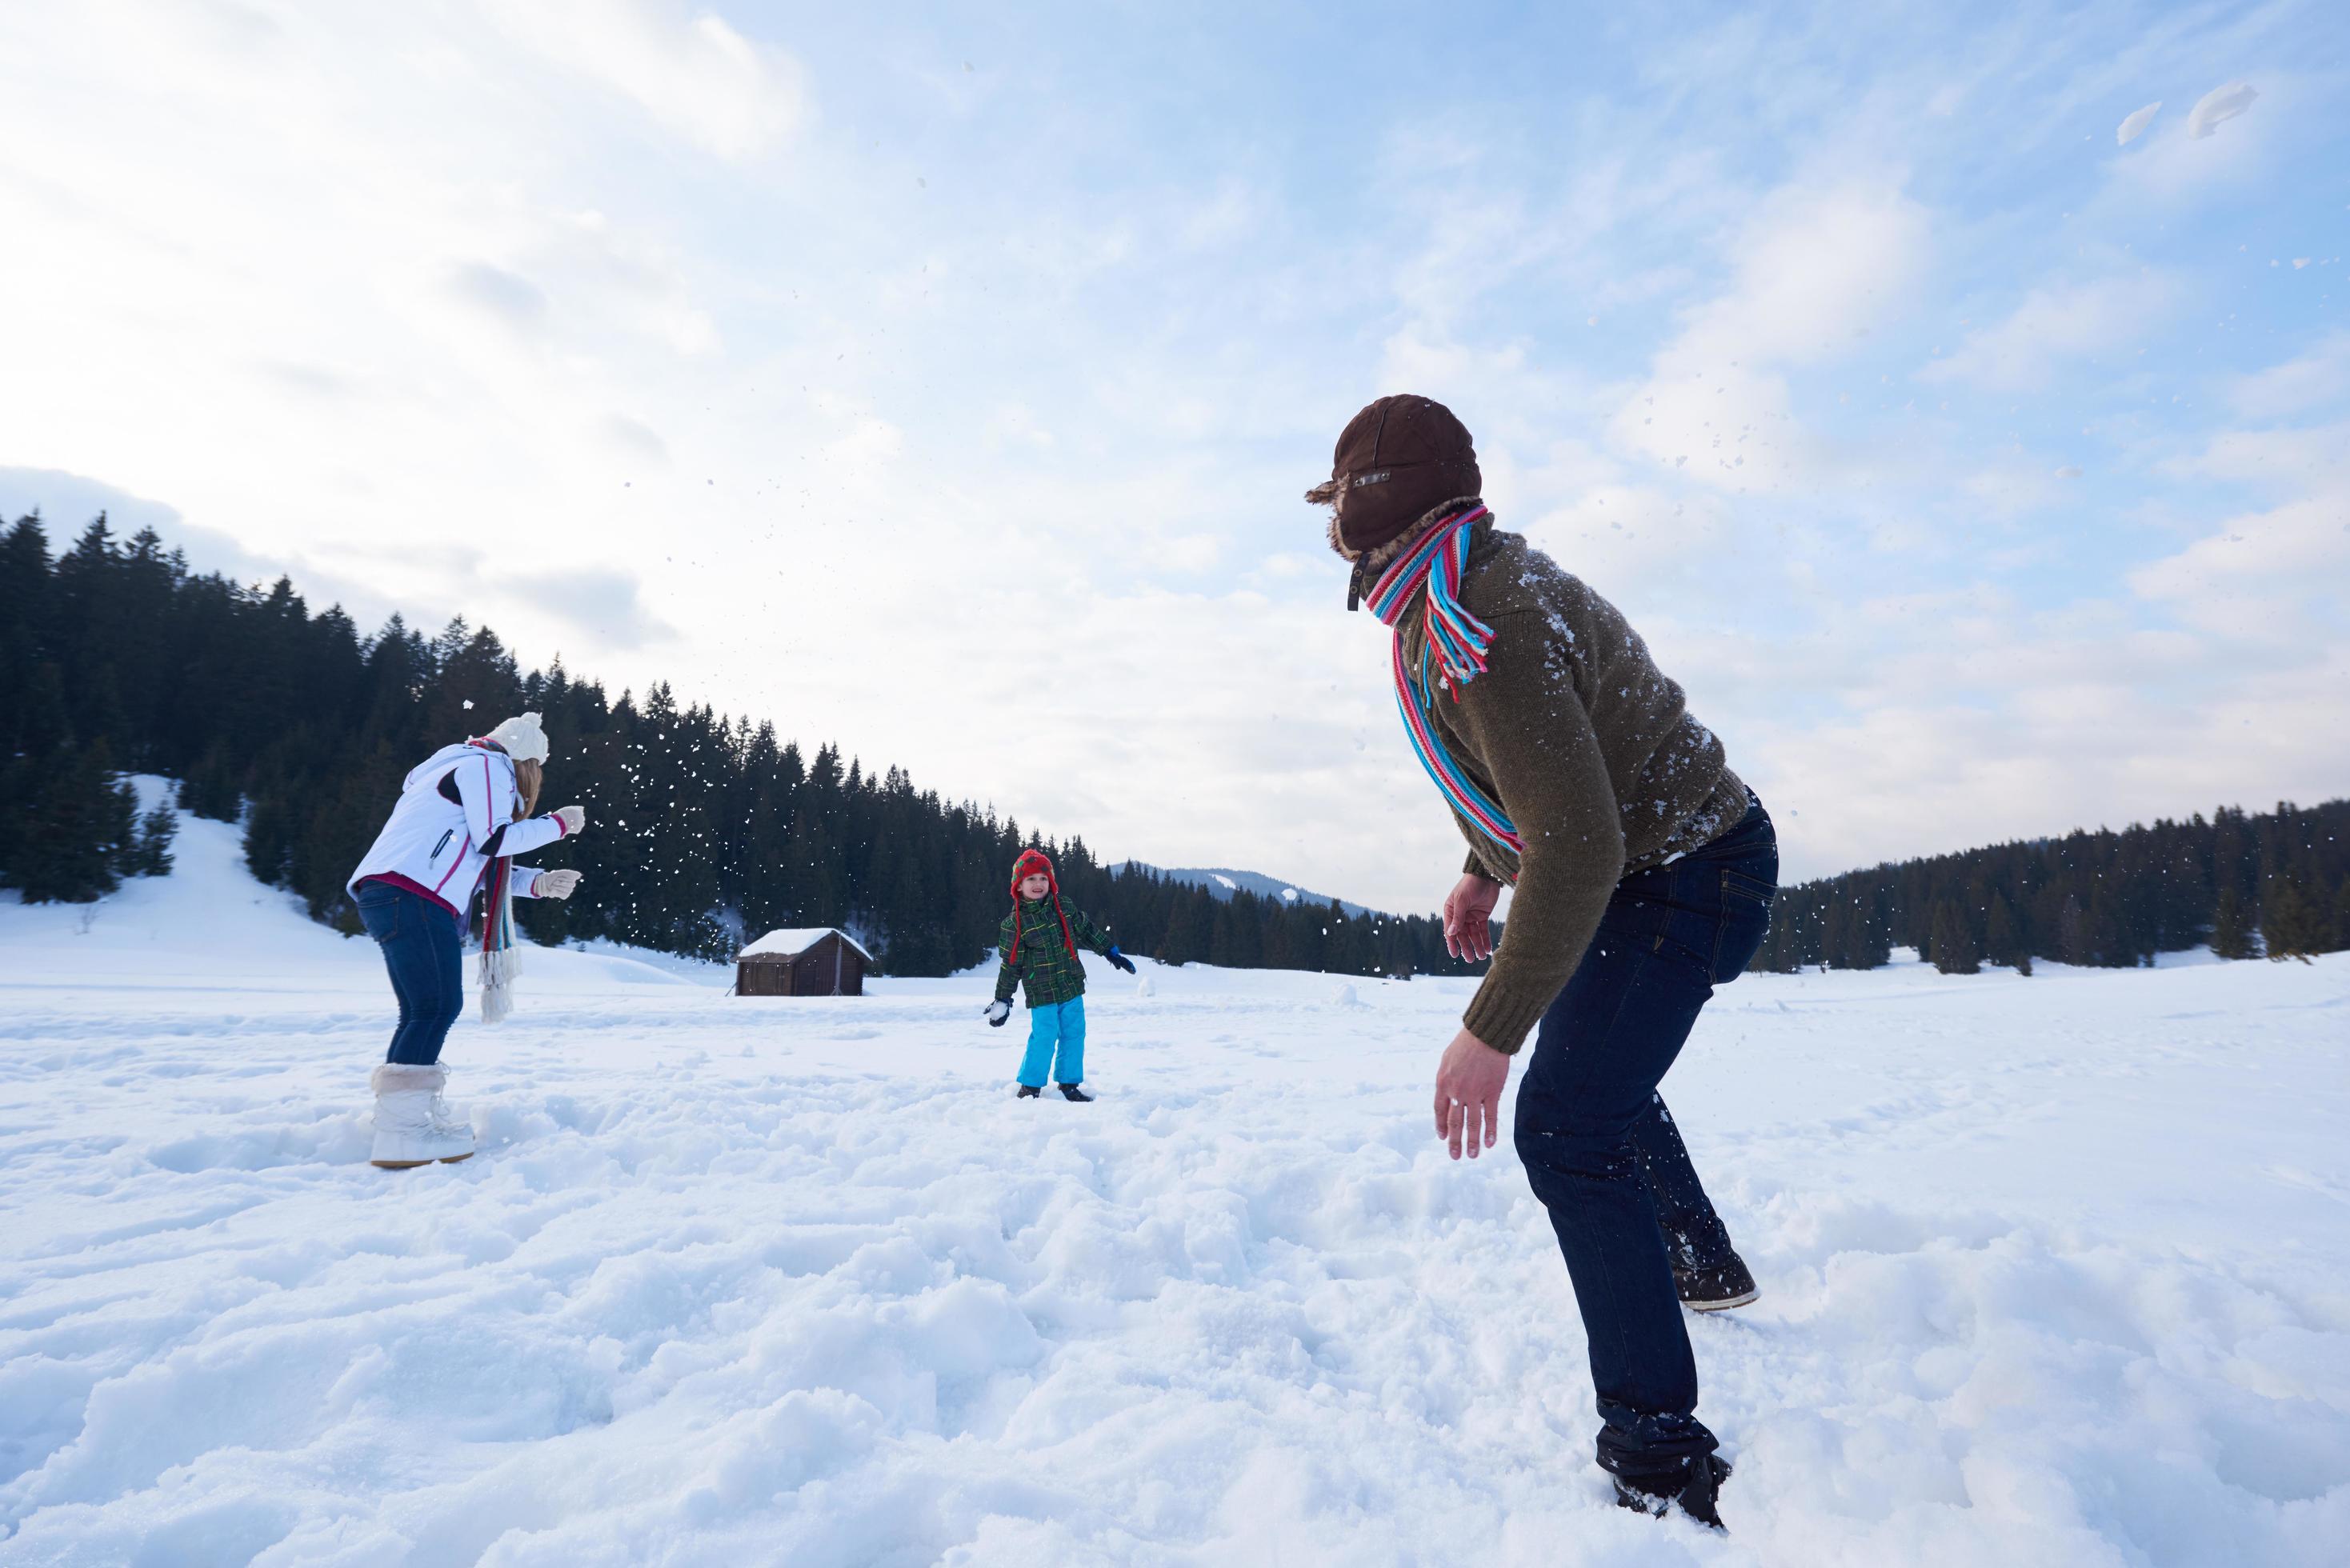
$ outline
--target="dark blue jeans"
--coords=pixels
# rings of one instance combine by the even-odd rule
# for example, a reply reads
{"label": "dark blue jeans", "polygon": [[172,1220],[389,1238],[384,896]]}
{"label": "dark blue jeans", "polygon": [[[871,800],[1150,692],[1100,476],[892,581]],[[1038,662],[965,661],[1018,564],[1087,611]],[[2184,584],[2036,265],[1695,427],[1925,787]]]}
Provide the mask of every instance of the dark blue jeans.
{"label": "dark blue jeans", "polygon": [[1735,1252],[1728,1231],[1703,1189],[1671,1115],[1660,1095],[1652,1095],[1649,1108],[1635,1122],[1629,1137],[1654,1207],[1669,1264],[1676,1269],[1711,1269],[1725,1264]]}
{"label": "dark blue jeans", "polygon": [[1759,801],[1730,833],[1674,862],[1624,877],[1582,962],[1544,1019],[1516,1105],[1515,1146],[1555,1229],[1585,1324],[1599,1416],[1598,1462],[1626,1476],[1669,1474],[1718,1443],[1693,1414],[1699,1394],[1695,1366],[1670,1272],[1665,1228],[1689,1233],[1692,1251],[1728,1245],[1656,1089],[1685,1043],[1713,986],[1736,979],[1762,945],[1778,876],[1775,833]]}
{"label": "dark blue jeans", "polygon": [[464,996],[462,958],[463,935],[461,924],[449,909],[410,889],[379,882],[362,883],[352,895],[362,926],[381,949],[399,1006],[399,1019],[386,1060],[396,1064],[431,1064],[437,1061],[449,1031],[463,1010]]}

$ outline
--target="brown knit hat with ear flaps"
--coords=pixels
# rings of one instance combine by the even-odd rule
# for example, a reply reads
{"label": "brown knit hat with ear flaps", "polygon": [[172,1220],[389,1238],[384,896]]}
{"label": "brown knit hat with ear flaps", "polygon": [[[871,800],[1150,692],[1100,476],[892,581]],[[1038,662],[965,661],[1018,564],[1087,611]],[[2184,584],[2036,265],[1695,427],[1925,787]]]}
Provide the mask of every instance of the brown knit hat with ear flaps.
{"label": "brown knit hat with ear flaps", "polygon": [[1469,431],[1444,405],[1423,396],[1396,393],[1372,401],[1350,421],[1336,441],[1331,480],[1306,493],[1308,502],[1339,506],[1333,539],[1350,556],[1378,548],[1401,535],[1432,508],[1452,499],[1481,494],[1482,479]]}

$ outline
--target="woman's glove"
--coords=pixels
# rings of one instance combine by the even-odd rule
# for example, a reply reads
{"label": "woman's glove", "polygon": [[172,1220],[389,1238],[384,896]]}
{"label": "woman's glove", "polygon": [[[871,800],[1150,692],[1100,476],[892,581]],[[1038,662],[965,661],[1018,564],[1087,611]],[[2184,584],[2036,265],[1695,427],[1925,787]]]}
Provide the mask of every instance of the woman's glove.
{"label": "woman's glove", "polygon": [[988,1006],[984,1015],[991,1026],[1001,1027],[1008,1021],[1013,1006],[1009,1000],[996,1000]]}
{"label": "woman's glove", "polygon": [[557,809],[552,815],[562,826],[565,836],[575,836],[583,830],[586,819],[583,806],[573,805]]}
{"label": "woman's glove", "polygon": [[1134,963],[1125,956],[1118,946],[1114,944],[1108,948],[1105,956],[1117,968],[1128,973],[1132,974],[1137,972]]}
{"label": "woman's glove", "polygon": [[575,869],[565,868],[538,872],[533,889],[536,896],[543,898],[567,899],[573,893],[582,878],[582,873]]}

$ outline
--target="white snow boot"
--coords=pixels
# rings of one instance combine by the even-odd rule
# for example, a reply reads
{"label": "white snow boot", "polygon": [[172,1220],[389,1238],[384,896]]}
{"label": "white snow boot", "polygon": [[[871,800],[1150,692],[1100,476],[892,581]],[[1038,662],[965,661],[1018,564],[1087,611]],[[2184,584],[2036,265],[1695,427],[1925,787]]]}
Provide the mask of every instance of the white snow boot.
{"label": "white snow boot", "polygon": [[472,1157],[476,1148],[470,1123],[452,1115],[441,1096],[448,1074],[442,1065],[387,1064],[376,1066],[371,1080],[376,1097],[371,1164],[383,1168],[406,1168],[437,1161],[454,1162]]}

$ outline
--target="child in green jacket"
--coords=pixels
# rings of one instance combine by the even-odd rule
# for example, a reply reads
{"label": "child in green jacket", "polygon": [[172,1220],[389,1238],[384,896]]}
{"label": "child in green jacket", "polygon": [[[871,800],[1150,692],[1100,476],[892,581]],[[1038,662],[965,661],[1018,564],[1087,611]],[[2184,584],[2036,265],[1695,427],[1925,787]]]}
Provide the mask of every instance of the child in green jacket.
{"label": "child in green jacket", "polygon": [[1136,967],[1081,911],[1063,908],[1052,861],[1041,851],[1029,848],[1016,859],[1012,880],[1014,910],[1002,923],[998,942],[1002,960],[993,1000],[984,1014],[992,1026],[1001,1027],[1008,1021],[1014,985],[1023,985],[1031,1018],[1030,1039],[1018,1074],[1018,1097],[1038,1097],[1049,1074],[1066,1099],[1085,1103],[1094,1098],[1081,1088],[1086,1024],[1084,1007],[1085,975],[1077,952],[1080,945],[1103,954],[1113,965],[1130,974]]}

